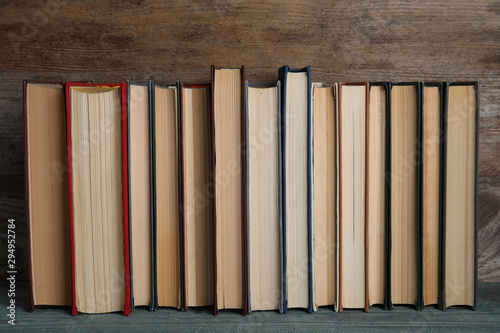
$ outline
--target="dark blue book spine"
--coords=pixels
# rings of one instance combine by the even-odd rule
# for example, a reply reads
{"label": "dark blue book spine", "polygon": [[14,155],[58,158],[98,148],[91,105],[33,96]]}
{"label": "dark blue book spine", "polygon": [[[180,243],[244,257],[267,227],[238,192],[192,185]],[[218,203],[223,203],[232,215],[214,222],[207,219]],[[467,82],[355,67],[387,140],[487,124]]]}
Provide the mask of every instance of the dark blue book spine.
{"label": "dark blue book spine", "polygon": [[313,262],[312,241],[312,174],[311,170],[312,142],[312,132],[311,128],[312,124],[311,109],[311,67],[309,66],[295,70],[286,65],[279,69],[278,73],[279,79],[282,83],[281,98],[281,141],[280,154],[281,170],[282,192],[281,200],[282,210],[282,249],[283,253],[282,268],[283,281],[282,285],[283,305],[283,313],[286,313],[288,308],[287,293],[287,275],[286,277],[287,262],[286,215],[287,215],[286,198],[286,166],[285,162],[286,158],[285,154],[286,148],[286,95],[287,79],[288,73],[307,72],[307,95],[308,99],[307,106],[307,196],[307,227],[308,231],[307,235],[308,239],[308,283],[309,303],[307,308],[309,313],[313,311],[313,283],[312,266]]}

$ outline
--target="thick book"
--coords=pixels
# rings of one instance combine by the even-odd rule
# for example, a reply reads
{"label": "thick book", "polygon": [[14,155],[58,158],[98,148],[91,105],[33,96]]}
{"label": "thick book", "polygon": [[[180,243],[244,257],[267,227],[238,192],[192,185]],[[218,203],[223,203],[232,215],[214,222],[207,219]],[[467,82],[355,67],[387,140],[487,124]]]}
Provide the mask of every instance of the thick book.
{"label": "thick book", "polygon": [[152,298],[151,276],[152,272],[151,267],[152,262],[151,257],[151,192],[150,151],[149,100],[148,84],[128,81],[127,85],[128,111],[127,115],[128,127],[128,152],[129,204],[129,228],[131,287],[131,300],[132,310],[137,306],[150,306]]}
{"label": "thick book", "polygon": [[337,179],[338,173],[338,132],[337,128],[338,84],[312,83],[311,101],[312,123],[312,142],[313,146],[312,157],[312,226],[314,259],[313,266],[313,310],[317,311],[319,306],[332,306],[334,310],[338,310],[338,253],[337,249],[338,241],[338,183]]}
{"label": "thick book", "polygon": [[160,307],[171,307],[183,309],[182,280],[183,265],[181,255],[181,226],[179,172],[179,158],[178,133],[179,129],[178,112],[178,87],[174,85],[165,85],[149,81],[150,110],[151,185],[152,247],[152,296],[151,309],[156,310]]}
{"label": "thick book", "polygon": [[211,149],[209,132],[210,126],[209,118],[210,108],[210,84],[197,84],[179,83],[179,119],[180,181],[182,248],[181,259],[183,263],[183,302],[185,311],[190,307],[208,306],[213,304],[212,289],[212,228],[211,199],[209,190],[210,182],[210,166]]}
{"label": "thick book", "polygon": [[222,69],[211,67],[211,87],[212,91],[211,108],[211,132],[212,154],[211,159],[212,169],[212,187],[213,259],[213,314],[217,315],[219,309],[242,309],[243,315],[247,315],[247,277],[247,221],[246,178],[245,147],[246,132],[245,119],[245,69],[243,65],[240,69]]}
{"label": "thick book", "polygon": [[422,228],[421,241],[422,271],[421,277],[422,281],[422,306],[438,305],[439,301],[440,287],[441,264],[440,241],[442,222],[442,153],[443,137],[442,128],[444,105],[443,83],[437,82],[424,82],[422,90],[422,133],[420,145],[422,170],[421,175],[422,186],[421,223]]}
{"label": "thick book", "polygon": [[388,275],[388,263],[387,220],[389,199],[388,194],[387,168],[389,163],[387,132],[390,128],[388,124],[389,98],[389,87],[387,82],[370,82],[369,89],[369,110],[366,121],[366,136],[366,218],[367,248],[366,255],[366,294],[368,306],[376,304],[386,309],[388,305],[387,301]]}
{"label": "thick book", "polygon": [[[53,82],[24,81],[24,123],[26,206],[26,211],[28,250],[28,262],[30,311],[34,310],[36,306],[41,305],[70,306],[72,297],[71,290],[70,224],[69,213],[66,142],[66,132],[64,98],[64,83]],[[10,234],[6,236],[10,245],[15,238]]]}
{"label": "thick book", "polygon": [[443,202],[441,248],[442,257],[441,268],[442,272],[440,309],[444,310],[451,306],[466,306],[476,310],[477,304],[477,262],[478,254],[477,250],[478,208],[478,138],[479,116],[479,87],[477,82],[456,82],[444,84],[444,110],[443,129],[444,133],[443,148]]}
{"label": "thick book", "polygon": [[281,235],[280,204],[279,137],[280,88],[280,82],[274,85],[260,85],[250,84],[246,81],[246,90],[246,160],[247,221],[248,287],[248,312],[259,310],[282,310],[281,287],[282,280],[281,269]]}
{"label": "thick book", "polygon": [[369,85],[365,82],[359,83],[339,83],[339,90],[339,203],[340,207],[339,216],[339,269],[340,273],[339,288],[339,312],[345,308],[364,308],[367,312],[369,308],[366,295],[367,278],[366,265],[367,240],[366,232],[366,123],[369,110]]}
{"label": "thick book", "polygon": [[390,163],[388,171],[390,175],[390,208],[388,221],[390,230],[387,235],[390,246],[389,278],[390,286],[388,293],[389,308],[392,309],[394,304],[415,306],[418,310],[422,310],[422,267],[421,244],[422,239],[421,230],[421,198],[421,154],[420,147],[422,128],[422,102],[421,98],[422,84],[418,83],[389,83],[390,103],[389,121]]}
{"label": "thick book", "polygon": [[278,72],[282,87],[281,134],[281,146],[280,155],[281,161],[282,191],[283,259],[282,267],[283,275],[283,312],[287,312],[287,308],[307,308],[308,312],[313,312],[313,263],[314,259],[312,235],[312,189],[311,166],[312,144],[311,87],[311,70],[310,66],[298,70],[292,69],[288,66],[282,66]]}
{"label": "thick book", "polygon": [[127,83],[109,84],[101,84],[69,82],[65,86],[66,105],[69,205],[72,267],[72,315],[78,312],[91,313],[103,313],[123,310],[124,315],[130,314],[131,308],[130,285],[130,266],[128,206],[128,189],[127,100]]}

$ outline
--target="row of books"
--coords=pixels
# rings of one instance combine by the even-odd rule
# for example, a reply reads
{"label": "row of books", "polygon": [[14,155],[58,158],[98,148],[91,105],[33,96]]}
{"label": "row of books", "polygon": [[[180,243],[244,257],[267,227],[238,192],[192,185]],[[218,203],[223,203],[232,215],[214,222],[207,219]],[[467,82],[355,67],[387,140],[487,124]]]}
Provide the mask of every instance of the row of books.
{"label": "row of books", "polygon": [[31,309],[38,305],[72,305],[72,314],[123,311],[126,316],[136,306],[180,308],[212,306],[214,315],[221,309],[242,309],[244,315],[250,311],[304,308],[313,313],[320,306],[332,306],[335,311],[360,308],[368,311],[371,306],[413,305],[420,310],[431,304],[443,310],[451,306],[476,307],[477,261],[477,192],[478,82],[466,83],[311,83],[310,66],[296,71],[284,65],[278,72],[279,79],[275,85],[254,85],[245,81],[245,69],[211,69],[211,84],[168,84],[127,82],[115,84],[25,82],[26,192],[28,229]]}

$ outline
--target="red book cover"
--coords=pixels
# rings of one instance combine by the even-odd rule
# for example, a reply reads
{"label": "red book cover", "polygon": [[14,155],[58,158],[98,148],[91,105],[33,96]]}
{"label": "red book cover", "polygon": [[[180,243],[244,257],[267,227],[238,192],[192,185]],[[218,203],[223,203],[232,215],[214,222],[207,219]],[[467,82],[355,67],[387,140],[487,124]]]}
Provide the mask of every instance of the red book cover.
{"label": "red book cover", "polygon": [[127,86],[126,82],[110,84],[101,84],[74,82],[67,82],[65,87],[66,107],[67,135],[68,167],[68,173],[70,212],[71,257],[72,259],[72,314],[76,315],[78,312],[76,301],[76,286],[75,279],[76,275],[75,266],[75,246],[74,223],[74,210],[72,172],[72,154],[71,129],[71,97],[70,95],[72,87],[101,87],[106,88],[119,87],[120,91],[121,107],[121,162],[122,168],[121,172],[122,186],[123,218],[123,238],[124,258],[125,276],[123,277],[125,285],[125,299],[123,309],[123,313],[126,317],[131,313],[130,273],[129,229],[128,200],[128,169],[127,116]]}

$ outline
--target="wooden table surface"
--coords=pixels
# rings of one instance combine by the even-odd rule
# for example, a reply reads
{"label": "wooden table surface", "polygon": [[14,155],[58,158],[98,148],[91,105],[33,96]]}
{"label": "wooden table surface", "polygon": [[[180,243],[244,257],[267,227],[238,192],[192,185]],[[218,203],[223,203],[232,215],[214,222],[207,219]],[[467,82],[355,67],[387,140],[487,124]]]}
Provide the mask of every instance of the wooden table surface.
{"label": "wooden table surface", "polygon": [[[26,261],[22,89],[22,79],[69,81],[74,80],[92,80],[96,82],[131,80],[145,81],[150,79],[165,83],[183,82],[207,82],[210,78],[210,65],[233,67],[246,65],[248,81],[256,83],[269,83],[277,80],[277,69],[285,64],[295,67],[312,66],[312,80],[328,82],[347,81],[455,81],[476,80],[480,82],[479,191],[479,278],[484,281],[500,281],[500,100],[500,2],[487,0],[421,1],[284,1],[224,0],[201,1],[101,1],[65,0],[15,1],[1,0],[0,9],[0,241],[5,245],[7,218],[15,218],[18,227],[17,254],[20,277],[27,279]],[[7,251],[0,252],[0,277],[4,280]]]}
{"label": "wooden table surface", "polygon": [[[290,309],[285,315],[275,311],[255,311],[243,317],[240,310],[221,310],[216,318],[209,307],[191,308],[187,311],[161,307],[158,311],[152,312],[145,307],[139,307],[126,318],[121,312],[102,314],[79,314],[71,317],[70,307],[40,307],[31,313],[27,311],[28,292],[26,283],[17,285],[16,300],[16,326],[7,325],[8,316],[3,315],[0,327],[4,332],[52,332],[56,331],[69,332],[143,332],[158,332],[163,331],[180,332],[184,331],[193,332],[280,332],[407,332],[411,331],[426,332],[448,331],[453,332],[475,332],[500,331],[500,283],[480,282],[478,286],[478,306],[476,311],[465,308],[450,308],[443,312],[429,305],[422,311],[417,311],[411,307],[398,306],[391,310],[383,310],[379,307],[371,307],[369,313],[359,310],[345,310],[341,313],[333,311],[332,307],[320,307],[317,312],[309,313],[304,309]],[[8,303],[7,293],[0,293],[0,305],[4,310]],[[6,284],[0,280],[0,290],[7,290]]]}

